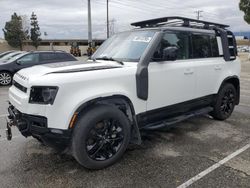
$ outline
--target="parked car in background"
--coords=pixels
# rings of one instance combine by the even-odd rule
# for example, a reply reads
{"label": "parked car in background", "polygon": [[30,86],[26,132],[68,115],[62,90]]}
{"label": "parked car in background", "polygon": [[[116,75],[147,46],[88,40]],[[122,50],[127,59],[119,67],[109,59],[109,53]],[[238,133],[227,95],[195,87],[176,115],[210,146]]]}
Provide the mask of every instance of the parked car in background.
{"label": "parked car in background", "polygon": [[4,56],[10,54],[8,53],[16,52],[13,50],[9,51],[7,51],[0,53],[0,58],[2,58]]}
{"label": "parked car in background", "polygon": [[27,52],[21,53],[13,57],[7,61],[0,62],[0,85],[4,86],[9,85],[12,83],[12,78],[15,73],[20,70],[24,68],[31,67],[31,66],[44,64],[60,62],[73,61],[77,61],[77,59],[70,54],[67,53],[62,51],[36,51],[32,52]]}
{"label": "parked car in background", "polygon": [[20,51],[15,51],[10,53],[6,55],[5,55],[1,58],[0,59],[0,63],[5,62],[11,59],[16,56],[17,56],[21,54],[26,52]]}
{"label": "parked car in background", "polygon": [[238,46],[237,48],[238,52],[250,52],[250,50],[249,46]]}

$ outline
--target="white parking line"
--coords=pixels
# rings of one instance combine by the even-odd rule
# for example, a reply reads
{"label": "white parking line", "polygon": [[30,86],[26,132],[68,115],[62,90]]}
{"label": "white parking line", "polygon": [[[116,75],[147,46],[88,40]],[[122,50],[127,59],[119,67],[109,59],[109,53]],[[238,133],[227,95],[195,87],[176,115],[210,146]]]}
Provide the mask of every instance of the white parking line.
{"label": "white parking line", "polygon": [[199,174],[195,176],[181,185],[176,188],[184,188],[188,187],[205,176],[211,172],[218,168],[229,161],[230,160],[234,158],[243,152],[250,148],[250,144],[247,144],[247,145],[233,153],[217,163],[205,170]]}

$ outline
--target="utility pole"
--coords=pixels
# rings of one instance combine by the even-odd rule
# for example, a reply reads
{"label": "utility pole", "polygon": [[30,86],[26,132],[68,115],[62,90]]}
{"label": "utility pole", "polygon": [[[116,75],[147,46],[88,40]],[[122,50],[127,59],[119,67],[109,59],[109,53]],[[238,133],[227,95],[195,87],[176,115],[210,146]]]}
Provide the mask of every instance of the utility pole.
{"label": "utility pole", "polygon": [[110,35],[109,32],[109,0],[107,0],[107,37],[108,39]]}
{"label": "utility pole", "polygon": [[195,11],[195,12],[197,15],[197,20],[200,20],[201,16],[202,17],[201,13],[205,11],[199,10]]}
{"label": "utility pole", "polygon": [[90,1],[92,0],[88,0],[88,45],[90,49],[92,46],[92,29],[91,14],[91,2]]}

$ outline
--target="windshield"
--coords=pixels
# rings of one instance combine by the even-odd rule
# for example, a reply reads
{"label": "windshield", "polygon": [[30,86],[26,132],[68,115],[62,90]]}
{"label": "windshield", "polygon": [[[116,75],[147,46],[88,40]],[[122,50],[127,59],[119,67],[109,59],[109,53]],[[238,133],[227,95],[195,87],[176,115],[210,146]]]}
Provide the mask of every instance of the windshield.
{"label": "windshield", "polygon": [[155,33],[155,31],[133,31],[131,32],[124,32],[113,36],[104,42],[101,46],[96,52],[93,56],[92,59],[114,59],[127,62],[139,62],[140,58],[152,39]]}
{"label": "windshield", "polygon": [[18,55],[22,53],[23,52],[15,52],[11,53],[1,58],[1,61],[7,61]]}
{"label": "windshield", "polygon": [[27,52],[22,52],[20,53],[19,53],[13,57],[6,61],[6,63],[9,63],[14,61],[24,56],[25,55],[29,53]]}

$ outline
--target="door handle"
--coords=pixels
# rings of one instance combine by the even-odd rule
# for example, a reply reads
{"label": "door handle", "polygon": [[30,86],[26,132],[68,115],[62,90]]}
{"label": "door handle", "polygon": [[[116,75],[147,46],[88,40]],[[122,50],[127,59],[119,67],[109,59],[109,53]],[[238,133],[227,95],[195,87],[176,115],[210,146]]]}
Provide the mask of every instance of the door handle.
{"label": "door handle", "polygon": [[194,71],[192,69],[189,69],[185,70],[184,74],[186,75],[190,75],[194,74]]}
{"label": "door handle", "polygon": [[213,69],[218,70],[222,70],[222,67],[220,66],[215,66],[215,68]]}

